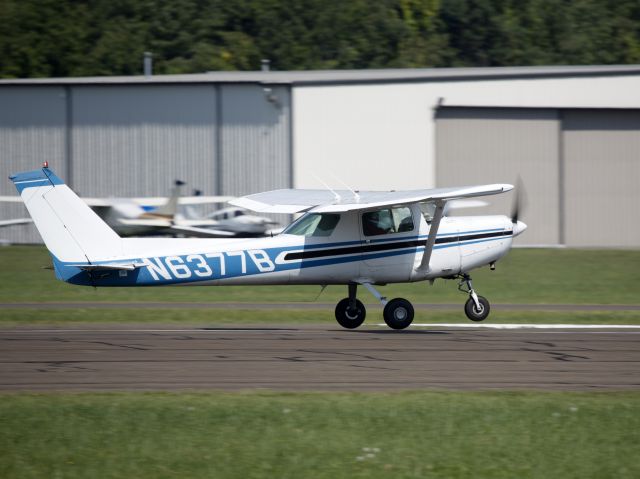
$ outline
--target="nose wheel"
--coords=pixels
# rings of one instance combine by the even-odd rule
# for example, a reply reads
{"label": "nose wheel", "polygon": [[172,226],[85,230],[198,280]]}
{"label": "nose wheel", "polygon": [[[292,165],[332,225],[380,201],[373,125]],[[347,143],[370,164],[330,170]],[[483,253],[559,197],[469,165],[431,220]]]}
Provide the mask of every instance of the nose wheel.
{"label": "nose wheel", "polygon": [[469,294],[469,297],[465,304],[464,308],[466,316],[472,321],[477,322],[482,321],[487,318],[490,312],[490,306],[489,302],[485,297],[477,295],[472,286],[471,278],[468,274],[464,274],[460,277],[462,278],[458,286],[458,289],[463,292]]}

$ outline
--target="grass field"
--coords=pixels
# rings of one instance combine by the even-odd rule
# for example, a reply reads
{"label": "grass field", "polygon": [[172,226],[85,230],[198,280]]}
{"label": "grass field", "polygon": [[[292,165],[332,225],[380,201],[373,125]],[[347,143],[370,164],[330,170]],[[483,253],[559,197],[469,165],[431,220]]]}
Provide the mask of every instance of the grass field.
{"label": "grass field", "polygon": [[[479,292],[495,303],[533,303],[632,304],[640,303],[640,250],[515,249],[500,262],[494,272],[484,268],[473,273],[474,283]],[[183,301],[204,302],[227,301],[315,301],[321,288],[312,286],[211,287],[95,288],[74,286],[55,280],[53,271],[42,269],[52,263],[44,247],[26,246],[0,247],[0,302],[97,301]],[[458,292],[454,281],[438,280],[432,287],[426,282],[392,285],[380,289],[388,296],[403,296],[415,302],[436,303],[464,302],[466,298]],[[321,301],[335,302],[346,295],[346,287],[329,287],[320,297]],[[362,292],[362,299],[368,303],[376,302],[367,292]]]}
{"label": "grass field", "polygon": [[556,393],[471,393],[410,392],[386,394],[283,394],[261,393],[237,394],[96,394],[2,395],[0,403],[0,478],[78,477],[135,478],[339,478],[427,478],[635,478],[640,476],[640,403],[638,394]]}
{"label": "grass field", "polygon": [[[640,304],[640,250],[515,249],[498,264],[497,270],[492,272],[487,268],[474,272],[474,284],[479,293],[489,298],[491,303],[584,304]],[[334,303],[346,295],[345,287],[330,286],[320,295],[320,288],[312,286],[214,287],[104,288],[98,289],[68,285],[55,279],[53,271],[43,268],[52,264],[44,247],[30,246],[0,247],[0,303],[21,302],[140,302],[149,301],[172,302],[313,302]],[[96,322],[152,322],[241,323],[333,321],[333,309],[310,311],[181,310],[177,309],[107,310],[88,309],[48,310],[44,304],[42,309],[22,310],[18,309],[2,310],[0,325],[7,326],[29,322],[41,323]],[[390,285],[379,289],[388,297],[404,297],[416,303],[458,303],[462,306],[467,297],[459,292],[455,281],[437,280],[433,286],[425,282],[409,284]],[[544,313],[544,322],[563,322],[640,324],[640,312],[600,313]],[[417,312],[416,321],[431,322],[450,322],[467,321],[461,312]],[[539,322],[541,313],[494,312],[489,320],[499,322]],[[366,304],[375,305],[377,301],[364,289],[359,296]],[[380,315],[373,312],[368,321],[378,321]]]}

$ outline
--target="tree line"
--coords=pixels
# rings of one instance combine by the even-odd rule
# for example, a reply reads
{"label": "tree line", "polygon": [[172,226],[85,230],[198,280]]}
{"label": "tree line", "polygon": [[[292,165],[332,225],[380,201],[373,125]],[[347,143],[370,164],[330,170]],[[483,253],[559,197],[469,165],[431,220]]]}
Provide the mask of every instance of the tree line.
{"label": "tree line", "polygon": [[143,51],[153,52],[155,73],[189,73],[220,70],[258,70],[262,58],[270,58],[272,69],[281,70],[500,66],[640,63],[640,0],[172,0],[0,0],[0,77],[11,78],[142,74]]}

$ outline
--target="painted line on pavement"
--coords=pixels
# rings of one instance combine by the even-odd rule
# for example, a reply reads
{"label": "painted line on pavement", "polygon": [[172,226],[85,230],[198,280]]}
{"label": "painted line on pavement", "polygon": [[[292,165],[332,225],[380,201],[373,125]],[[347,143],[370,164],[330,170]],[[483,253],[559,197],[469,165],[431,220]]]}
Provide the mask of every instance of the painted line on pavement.
{"label": "painted line on pavement", "polygon": [[[411,327],[434,327],[457,328],[475,328],[498,329],[514,330],[515,329],[640,329],[640,325],[602,325],[586,324],[582,325],[578,324],[493,324],[489,323],[483,324],[445,323],[412,323]],[[385,323],[380,323],[379,326],[385,326]]]}

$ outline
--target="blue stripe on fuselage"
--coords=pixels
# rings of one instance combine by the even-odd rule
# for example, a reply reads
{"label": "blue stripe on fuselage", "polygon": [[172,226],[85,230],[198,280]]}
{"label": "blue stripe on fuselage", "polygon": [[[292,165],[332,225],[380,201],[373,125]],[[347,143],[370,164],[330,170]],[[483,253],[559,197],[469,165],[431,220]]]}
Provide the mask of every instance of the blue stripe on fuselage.
{"label": "blue stripe on fuselage", "polygon": [[[410,254],[414,255],[424,250],[424,246],[401,247],[385,251],[368,253],[364,252],[337,256],[331,256],[318,259],[305,259],[275,264],[276,258],[283,253],[310,249],[306,246],[292,246],[288,247],[249,250],[221,253],[213,253],[191,254],[145,258],[134,258],[126,261],[137,263],[145,262],[149,265],[132,271],[116,270],[95,271],[90,273],[68,263],[61,262],[54,256],[54,264],[57,277],[72,284],[98,286],[134,286],[180,284],[233,278],[317,267]],[[502,230],[480,230],[454,234],[463,237],[458,241],[436,245],[434,249],[457,247],[461,244],[472,244],[505,239],[505,236],[482,239],[465,242],[464,236],[481,232]],[[331,244],[335,246],[361,244],[361,242],[344,242]],[[315,248],[326,245],[309,245]],[[401,240],[410,240],[405,237]]]}

